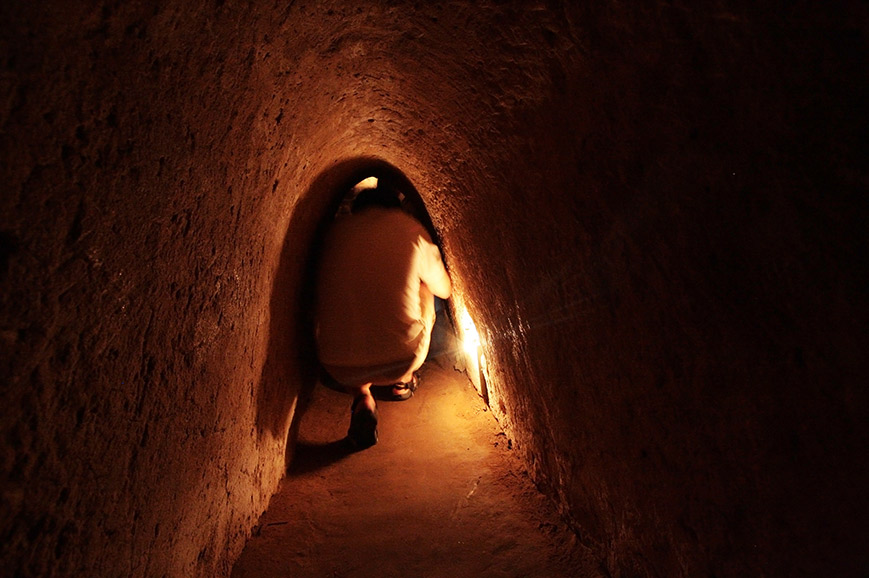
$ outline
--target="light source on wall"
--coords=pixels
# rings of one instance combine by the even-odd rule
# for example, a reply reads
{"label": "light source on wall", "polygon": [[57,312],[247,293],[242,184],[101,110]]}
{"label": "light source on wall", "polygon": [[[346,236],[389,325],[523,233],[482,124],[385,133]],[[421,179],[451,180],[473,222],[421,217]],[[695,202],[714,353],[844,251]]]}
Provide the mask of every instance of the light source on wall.
{"label": "light source on wall", "polygon": [[462,333],[463,348],[468,355],[476,358],[480,343],[479,335],[467,309],[462,308],[460,318]]}
{"label": "light source on wall", "polygon": [[485,402],[489,403],[485,374],[486,360],[482,350],[480,336],[468,311],[462,304],[458,304],[456,308],[458,313],[458,325],[460,330],[461,348],[464,353],[464,368],[473,385]]}

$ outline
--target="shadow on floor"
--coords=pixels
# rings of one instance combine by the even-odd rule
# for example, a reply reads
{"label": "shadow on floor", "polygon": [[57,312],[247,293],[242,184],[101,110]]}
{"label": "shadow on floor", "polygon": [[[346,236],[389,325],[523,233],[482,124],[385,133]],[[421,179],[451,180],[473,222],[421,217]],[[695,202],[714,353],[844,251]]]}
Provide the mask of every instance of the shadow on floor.
{"label": "shadow on floor", "polygon": [[325,468],[342,460],[348,456],[359,451],[351,443],[347,437],[341,439],[324,443],[301,441],[297,443],[294,456],[287,473],[290,477],[299,476]]}

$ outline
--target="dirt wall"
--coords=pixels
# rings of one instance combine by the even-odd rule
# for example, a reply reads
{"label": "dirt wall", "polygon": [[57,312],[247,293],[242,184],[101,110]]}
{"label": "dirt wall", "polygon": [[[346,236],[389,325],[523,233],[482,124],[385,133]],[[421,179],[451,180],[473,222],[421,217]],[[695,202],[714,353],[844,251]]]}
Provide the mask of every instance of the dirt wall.
{"label": "dirt wall", "polygon": [[299,391],[311,385],[312,365],[303,332],[305,268],[318,225],[345,184],[375,167],[402,171],[425,200],[459,291],[483,336],[493,407],[536,477],[613,576],[858,575],[865,567],[866,472],[865,301],[865,38],[866,9],[856,2],[816,6],[780,3],[761,8],[726,1],[701,10],[676,3],[605,4],[577,9],[567,2],[342,2],[248,3],[228,1],[183,3],[6,3],[0,8],[3,69],[0,109],[3,375],[2,556],[26,575],[211,576],[225,574],[284,470],[286,437]]}
{"label": "dirt wall", "polygon": [[299,380],[288,374],[282,383],[290,388],[274,419],[258,419],[271,317],[272,286],[296,189],[280,182],[282,162],[278,154],[287,138],[263,112],[273,95],[256,69],[264,31],[242,6],[172,8],[151,3],[12,3],[3,6],[2,215],[4,237],[3,306],[4,371],[2,556],[27,576],[212,576],[225,574],[282,475],[286,430]]}
{"label": "dirt wall", "polygon": [[[479,140],[473,164],[484,163],[488,182],[469,182],[457,232],[448,237],[476,322],[484,331],[492,397],[537,478],[557,496],[582,536],[601,553],[612,576],[862,575],[868,566],[863,549],[867,501],[860,489],[866,479],[866,393],[863,387],[866,307],[864,156],[858,143],[865,137],[865,27],[865,11],[782,6],[751,10],[731,4],[708,12],[671,5],[606,7],[567,11],[550,37],[544,24],[528,46],[574,41],[573,48],[544,53],[543,64],[526,65],[527,81],[501,84],[498,98],[542,73],[551,80],[543,103],[513,105],[500,129]],[[517,60],[505,58],[516,75]]]}

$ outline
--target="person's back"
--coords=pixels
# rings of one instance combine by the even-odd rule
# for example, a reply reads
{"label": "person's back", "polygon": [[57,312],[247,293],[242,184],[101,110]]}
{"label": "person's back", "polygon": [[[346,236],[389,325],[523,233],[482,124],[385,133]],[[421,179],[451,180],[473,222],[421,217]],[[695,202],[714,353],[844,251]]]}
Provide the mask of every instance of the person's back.
{"label": "person's back", "polygon": [[324,250],[318,294],[318,349],[321,362],[332,366],[374,366],[414,357],[426,326],[420,294],[422,274],[432,267],[421,261],[426,248],[420,241],[428,238],[420,224],[400,210],[372,207],[360,213],[336,220]]}
{"label": "person's back", "polygon": [[[449,298],[450,282],[437,249],[420,223],[397,207],[397,198],[392,200],[382,191],[371,191],[374,203],[363,197],[352,215],[338,218],[328,236],[322,253],[318,278],[316,319],[318,356],[325,370],[355,395],[354,408],[362,398],[374,415],[374,403],[368,388],[373,384],[403,386],[413,378],[413,372],[421,366],[428,351],[434,319],[433,294],[443,298]],[[376,432],[371,432],[374,438],[364,441],[356,440],[359,445],[370,445],[376,441]],[[354,439],[352,422],[350,436]]]}

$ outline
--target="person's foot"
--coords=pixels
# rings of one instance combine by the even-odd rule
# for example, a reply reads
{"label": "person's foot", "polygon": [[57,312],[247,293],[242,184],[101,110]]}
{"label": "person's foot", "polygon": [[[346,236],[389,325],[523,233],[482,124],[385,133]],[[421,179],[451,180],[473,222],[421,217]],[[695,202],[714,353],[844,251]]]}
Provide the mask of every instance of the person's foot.
{"label": "person's foot", "polygon": [[375,399],[385,401],[403,401],[409,399],[417,389],[419,382],[419,375],[414,371],[412,378],[409,382],[399,382],[391,385],[371,386],[370,390]]}
{"label": "person's foot", "polygon": [[351,409],[351,421],[347,436],[351,443],[358,449],[365,449],[376,444],[378,440],[378,433],[377,429],[378,417],[374,398],[369,394],[361,393],[355,397]]}

